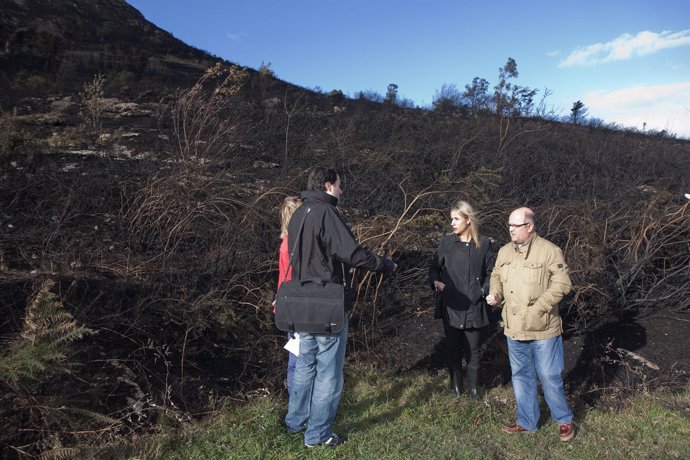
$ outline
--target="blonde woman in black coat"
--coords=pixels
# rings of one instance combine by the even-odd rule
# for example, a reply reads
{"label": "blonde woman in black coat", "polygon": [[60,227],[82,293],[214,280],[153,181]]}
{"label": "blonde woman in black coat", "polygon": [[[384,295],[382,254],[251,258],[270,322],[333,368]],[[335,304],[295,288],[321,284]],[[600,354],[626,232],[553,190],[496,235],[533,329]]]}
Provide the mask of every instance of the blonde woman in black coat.
{"label": "blonde woman in black coat", "polygon": [[495,253],[488,238],[480,236],[478,216],[470,204],[464,201],[458,201],[451,207],[451,232],[443,237],[429,269],[429,281],[432,288],[438,293],[439,299],[435,317],[443,320],[447,349],[447,358],[449,363],[453,387],[458,396],[463,393],[462,360],[464,353],[467,365],[468,394],[473,399],[479,399],[477,384],[481,353],[480,341],[483,329],[490,323],[484,299],[489,290],[490,277],[495,261]]}

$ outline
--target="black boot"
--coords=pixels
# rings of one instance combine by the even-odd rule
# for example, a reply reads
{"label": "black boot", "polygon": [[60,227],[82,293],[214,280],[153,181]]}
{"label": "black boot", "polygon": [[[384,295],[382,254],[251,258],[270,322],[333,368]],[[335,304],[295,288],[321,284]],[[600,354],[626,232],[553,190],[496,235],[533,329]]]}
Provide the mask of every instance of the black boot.
{"label": "black boot", "polygon": [[478,367],[467,367],[468,387],[468,393],[470,398],[474,400],[480,400],[480,395],[477,384],[478,378]]}
{"label": "black boot", "polygon": [[462,366],[455,366],[451,368],[451,383],[453,388],[455,392],[458,397],[463,393],[463,383]]}

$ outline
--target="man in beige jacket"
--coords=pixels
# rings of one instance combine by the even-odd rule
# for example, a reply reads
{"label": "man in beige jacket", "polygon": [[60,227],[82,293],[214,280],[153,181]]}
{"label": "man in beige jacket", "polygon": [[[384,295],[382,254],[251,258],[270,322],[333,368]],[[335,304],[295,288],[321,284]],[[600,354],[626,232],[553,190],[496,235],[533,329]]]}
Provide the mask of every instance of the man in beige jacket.
{"label": "man in beige jacket", "polygon": [[562,324],[557,305],[571,289],[571,282],[562,252],[557,246],[537,235],[534,212],[528,208],[519,208],[511,213],[508,225],[512,241],[500,248],[492,275],[487,303],[493,306],[503,304],[504,333],[507,338],[513,385],[517,406],[517,419],[515,423],[503,426],[502,430],[507,433],[535,432],[540,417],[537,389],[537,376],[541,382],[544,396],[552,416],[559,428],[559,436],[562,441],[569,441],[575,434],[572,411],[565,396],[562,375],[564,367],[562,333]]}

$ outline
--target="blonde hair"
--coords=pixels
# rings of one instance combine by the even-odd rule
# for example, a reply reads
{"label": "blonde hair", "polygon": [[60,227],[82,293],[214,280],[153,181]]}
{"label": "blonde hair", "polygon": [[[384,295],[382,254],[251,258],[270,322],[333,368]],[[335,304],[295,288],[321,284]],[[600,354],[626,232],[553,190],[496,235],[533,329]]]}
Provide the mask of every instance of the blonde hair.
{"label": "blonde hair", "polygon": [[295,210],[302,204],[302,200],[298,197],[294,196],[289,196],[284,199],[280,210],[281,228],[280,239],[285,238],[288,234],[288,226],[291,218]]}
{"label": "blonde hair", "polygon": [[469,220],[469,227],[471,236],[474,241],[477,248],[481,247],[480,246],[479,229],[480,224],[478,215],[471,205],[467,201],[459,200],[453,204],[450,211],[455,211],[465,218]]}

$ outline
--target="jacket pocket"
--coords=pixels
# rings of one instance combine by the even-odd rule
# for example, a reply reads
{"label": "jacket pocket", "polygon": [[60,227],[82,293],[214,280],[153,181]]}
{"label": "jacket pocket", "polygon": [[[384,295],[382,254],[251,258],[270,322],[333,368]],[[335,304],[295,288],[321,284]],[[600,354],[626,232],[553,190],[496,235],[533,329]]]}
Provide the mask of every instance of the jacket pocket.
{"label": "jacket pocket", "polygon": [[535,262],[523,262],[524,283],[532,285],[537,285],[541,284],[542,275],[544,268],[544,264]]}
{"label": "jacket pocket", "polygon": [[542,332],[547,330],[550,319],[550,314],[541,310],[535,306],[531,306],[527,308],[525,315],[525,331],[534,332]]}

